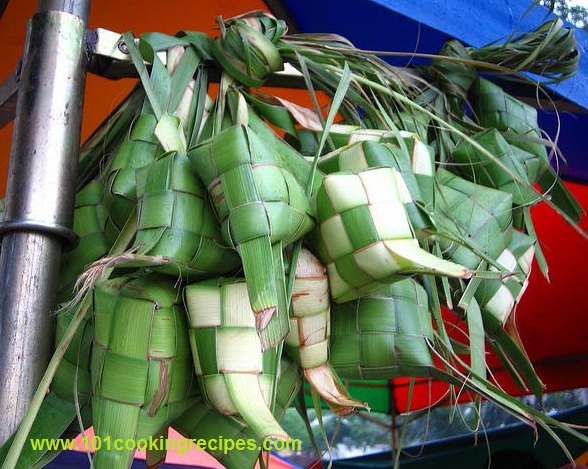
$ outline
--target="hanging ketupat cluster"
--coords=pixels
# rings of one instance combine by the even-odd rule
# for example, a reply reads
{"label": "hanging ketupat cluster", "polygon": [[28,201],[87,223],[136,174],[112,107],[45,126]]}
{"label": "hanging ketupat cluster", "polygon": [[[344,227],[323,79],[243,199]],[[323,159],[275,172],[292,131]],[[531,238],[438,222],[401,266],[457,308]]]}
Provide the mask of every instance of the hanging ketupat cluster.
{"label": "hanging ketupat cluster", "polygon": [[[123,36],[141,83],[85,146],[81,156],[75,227],[81,239],[77,248],[63,257],[59,301],[70,300],[74,283],[81,274],[81,289],[58,315],[57,351],[62,339],[69,343],[30,434],[49,438],[68,437],[93,424],[98,437],[138,439],[165,435],[170,425],[191,438],[289,438],[278,422],[300,388],[301,378],[340,415],[368,406],[349,397],[341,378],[435,377],[491,400],[527,422],[548,426],[556,422],[504,394],[486,379],[485,344],[490,343],[517,381],[539,395],[543,390],[512,325],[515,306],[524,291],[537,245],[528,206],[547,202],[575,224],[583,212],[552,169],[548,156],[555,148],[541,137],[535,110],[477,74],[484,59],[487,75],[496,72],[491,61],[502,60],[501,48],[469,49],[451,40],[431,65],[399,69],[333,35],[286,35],[285,23],[259,11],[221,22],[221,35],[214,39],[200,33],[184,32],[175,37],[157,33],[141,35],[137,48],[131,34]],[[556,35],[554,54],[539,57],[551,80],[564,78],[577,57],[572,32],[554,21],[503,46],[523,55],[513,77],[536,66],[521,45],[529,38],[546,48]],[[311,86],[332,98],[329,116],[253,90],[286,62],[298,68]],[[469,360],[458,354],[444,327],[440,305],[447,306],[467,322]],[[40,467],[53,456],[28,449],[19,435],[6,462],[21,467]],[[95,468],[128,468],[134,452],[100,450],[93,460]],[[230,468],[252,467],[260,451],[251,450],[214,455]],[[213,101],[207,94],[210,67],[223,71],[218,93]],[[148,465],[155,468],[166,456],[160,451],[147,451]]]}

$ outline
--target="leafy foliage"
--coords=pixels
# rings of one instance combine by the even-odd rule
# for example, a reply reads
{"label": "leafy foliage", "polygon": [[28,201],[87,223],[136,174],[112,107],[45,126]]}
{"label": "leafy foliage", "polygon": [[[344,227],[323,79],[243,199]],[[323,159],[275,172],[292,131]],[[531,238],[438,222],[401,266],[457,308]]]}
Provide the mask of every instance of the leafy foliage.
{"label": "leafy foliage", "polygon": [[[391,379],[399,377],[437,379],[449,383],[451,403],[459,392],[488,400],[524,422],[542,427],[566,450],[553,428],[559,428],[588,443],[588,437],[505,393],[487,373],[486,346],[491,345],[516,383],[540,397],[543,387],[518,338],[513,310],[525,290],[534,254],[546,275],[529,207],[543,201],[576,227],[584,210],[561,181],[550,160],[558,149],[539,129],[536,109],[512,96],[486,78],[494,75],[527,82],[539,87],[568,79],[578,66],[574,31],[557,18],[502,43],[474,49],[450,40],[431,64],[401,69],[335,35],[286,34],[286,23],[263,12],[253,12],[220,22],[221,34],[215,38],[186,30],[174,37],[152,32],[136,40],[130,32],[122,35],[141,81],[135,104],[123,108],[117,137],[106,137],[112,127],[104,125],[101,142],[121,142],[110,152],[97,140],[81,158],[94,164],[93,176],[103,191],[96,203],[79,205],[95,214],[105,249],[75,265],[96,261],[61,284],[69,286],[79,273],[80,289],[72,300],[54,356],[2,466],[11,468],[31,451],[23,450],[30,429],[39,431],[38,409],[49,405],[44,395],[63,377],[56,373],[70,343],[79,341],[77,329],[88,312],[88,327],[94,327],[90,366],[91,416],[97,436],[156,437],[172,426],[193,439],[241,434],[262,440],[288,438],[278,421],[301,387],[301,374],[308,381],[315,414],[306,415],[305,429],[316,430],[330,455],[329,443],[337,434],[346,446],[357,440],[362,448],[377,445],[370,427],[383,425],[365,416],[338,418],[366,405],[347,396],[344,379]],[[170,338],[168,323],[128,318],[112,333],[109,318],[123,316],[113,311],[145,311],[145,317],[165,306],[188,314],[187,326],[178,328],[177,376],[162,363],[153,382],[149,356],[171,356],[163,338]],[[286,63],[298,70],[312,99],[314,111],[276,96],[262,97],[257,89]],[[228,468],[253,467],[258,451],[213,454]],[[136,278],[150,286],[112,295],[103,289]],[[115,464],[98,455],[96,468],[125,469],[133,456],[131,450]],[[209,68],[222,69],[220,87],[210,87]],[[153,468],[166,454],[148,450],[147,462]],[[291,378],[280,364],[283,353],[293,361]],[[463,421],[474,430],[476,413],[465,409]],[[64,387],[78,388],[74,364]],[[327,113],[318,105],[317,90],[330,101]],[[167,403],[179,404],[172,412],[155,415]],[[321,416],[321,397],[335,413]],[[63,431],[54,426],[44,437],[59,437]],[[147,336],[158,340],[151,349],[143,345]],[[352,433],[350,419],[365,419]],[[158,276],[165,275],[170,288],[165,292]],[[300,261],[316,256],[316,268]],[[464,334],[451,334],[458,321]]]}

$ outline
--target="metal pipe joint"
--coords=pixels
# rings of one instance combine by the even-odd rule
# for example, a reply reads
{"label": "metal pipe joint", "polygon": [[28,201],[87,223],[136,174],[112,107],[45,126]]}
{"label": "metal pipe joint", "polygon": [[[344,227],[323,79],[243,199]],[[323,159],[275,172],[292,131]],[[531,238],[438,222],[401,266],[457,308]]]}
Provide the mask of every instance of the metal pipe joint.
{"label": "metal pipe joint", "polygon": [[63,242],[70,246],[76,238],[72,230],[76,179],[87,59],[84,40],[89,1],[41,1],[38,12],[29,20],[18,95],[5,202],[4,220],[0,225],[0,231],[3,235],[0,256],[0,361],[4,366],[5,379],[0,381],[0,444],[9,438],[23,418],[31,398],[45,370],[53,343],[53,329],[50,314],[53,305]]}

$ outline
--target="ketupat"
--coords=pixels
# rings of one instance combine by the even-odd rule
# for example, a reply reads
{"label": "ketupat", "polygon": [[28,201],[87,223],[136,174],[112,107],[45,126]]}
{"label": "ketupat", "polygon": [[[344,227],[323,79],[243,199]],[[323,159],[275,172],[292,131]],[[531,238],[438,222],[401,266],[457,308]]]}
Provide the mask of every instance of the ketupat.
{"label": "ketupat", "polygon": [[474,295],[480,306],[485,332],[489,342],[501,360],[521,387],[530,389],[537,397],[542,395],[544,386],[535,371],[525,351],[516,326],[516,308],[527,287],[534,257],[535,247],[537,241],[533,238],[513,229],[512,237],[508,245],[497,259],[499,266],[513,274],[499,280],[493,279],[484,279],[477,285]]}
{"label": "ketupat", "polygon": [[429,311],[427,293],[419,283],[412,279],[406,279],[383,287],[368,295],[347,303],[333,305],[330,362],[341,377],[348,379],[387,379],[395,377],[429,377],[434,373],[435,365],[431,351],[434,332]]}
{"label": "ketupat", "polygon": [[113,243],[108,241],[105,233],[107,214],[102,201],[103,195],[103,186],[101,182],[93,180],[77,192],[74,211],[74,229],[79,238],[78,245],[71,251],[63,253],[61,261],[57,302],[59,303],[69,300],[77,278],[89,264],[105,256]]}
{"label": "ketupat", "polygon": [[[531,106],[506,93],[501,87],[480,77],[471,88],[471,103],[479,124],[486,128],[496,129],[511,147],[511,152],[506,167],[495,168],[491,171],[503,172],[500,176],[501,180],[511,178],[518,187],[517,192],[523,191],[528,192],[532,189],[521,189],[527,181],[531,184],[536,183],[558,210],[573,222],[578,222],[584,211],[558,176],[559,167],[565,164],[553,143],[542,137],[541,131],[538,125],[537,110]],[[557,158],[552,167],[549,160],[553,154]],[[535,203],[543,199],[536,192]]]}
{"label": "ketupat", "polygon": [[[231,417],[222,414],[206,404],[204,398],[201,398],[180,417],[172,423],[173,427],[183,435],[192,439],[203,439],[207,441],[217,439],[221,436],[226,440],[231,440],[235,442],[241,439],[248,444],[244,449],[224,451],[221,447],[213,449],[207,447],[206,451],[212,455],[228,469],[241,469],[253,466],[260,453],[259,447],[264,443],[249,426]],[[284,414],[300,390],[302,383],[299,367],[292,362],[283,359],[281,364],[279,374],[276,401],[273,413],[278,421],[281,421]]]}
{"label": "ketupat", "polygon": [[245,281],[236,279],[221,279],[190,284],[184,288],[184,300],[189,320],[190,334],[190,342],[194,364],[202,392],[206,402],[223,414],[236,416],[243,419],[246,423],[260,439],[287,439],[288,435],[280,426],[270,410],[276,370],[268,369],[272,362],[267,358],[276,353],[273,349],[263,351],[261,342],[256,329],[255,316],[247,300],[247,286]]}
{"label": "ketupat", "polygon": [[[500,134],[510,146],[538,156],[548,143],[535,139],[539,132],[533,112],[513,113],[506,128],[499,119],[485,120],[482,107],[494,106],[496,116],[501,113],[500,105],[491,104],[489,92],[478,101],[484,81],[472,78],[472,69],[477,74],[476,66],[458,66],[439,57],[427,70],[417,67],[410,71],[394,68],[372,54],[359,51],[343,39],[330,36],[294,35],[286,37],[284,23],[260,12],[221,22],[221,37],[213,41],[202,34],[185,32],[176,37],[153,34],[140,37],[139,47],[143,55],[137,57],[131,41],[128,45],[142,77],[142,85],[147,95],[142,112],[134,122],[135,127],[120,125],[114,132],[131,134],[131,140],[115,134],[107,137],[108,142],[123,141],[120,154],[108,154],[101,180],[106,183],[104,206],[106,210],[109,242],[113,241],[119,230],[139,203],[137,235],[134,248],[145,249],[139,253],[127,252],[125,268],[158,290],[164,284],[178,299],[187,279],[175,273],[170,260],[167,280],[153,273],[153,265],[140,259],[152,255],[164,258],[173,251],[152,249],[159,239],[164,240],[170,229],[178,229],[174,222],[151,225],[145,221],[167,215],[185,224],[193,214],[184,210],[188,204],[177,204],[176,166],[186,167],[186,155],[191,159],[192,173],[185,178],[198,176],[204,180],[223,226],[225,241],[239,249],[242,240],[249,239],[255,223],[262,223],[262,229],[255,232],[263,240],[264,254],[245,254],[247,285],[253,280],[256,285],[245,296],[245,284],[240,284],[240,300],[244,309],[269,313],[258,317],[258,329],[269,323],[282,288],[275,278],[286,275],[281,266],[282,250],[306,234],[316,216],[321,226],[333,217],[352,220],[340,236],[357,241],[344,255],[360,257],[375,244],[379,247],[391,245],[390,252],[406,250],[400,258],[387,252],[385,259],[401,263],[388,271],[389,263],[378,266],[379,254],[362,263],[366,269],[344,269],[331,254],[334,238],[328,237],[317,243],[314,236],[305,237],[309,247],[327,264],[334,300],[348,302],[333,306],[333,331],[329,340],[332,365],[344,377],[432,376],[469,389],[499,403],[523,420],[545,424],[549,419],[511,400],[478,375],[480,364],[473,366],[470,378],[452,372],[432,362],[430,351],[435,350],[443,357],[451,358],[451,349],[444,340],[438,317],[439,298],[433,277],[448,290],[441,293],[441,300],[451,298],[464,288],[469,289],[471,305],[478,304],[484,327],[472,331],[486,333],[505,361],[520,359],[521,350],[514,336],[508,335],[503,319],[512,313],[497,308],[496,294],[508,289],[517,301],[526,280],[525,262],[528,251],[522,248],[537,241],[532,233],[525,235],[512,230],[512,195],[500,195],[496,216],[495,245],[479,230],[489,225],[470,223],[471,208],[461,210],[447,200],[453,198],[445,186],[456,191],[470,183],[457,183],[455,162],[461,157],[453,154],[455,142],[472,148],[488,159],[490,167],[501,167],[493,147],[473,138],[474,134],[489,128],[488,135]],[[356,173],[323,175],[282,140],[263,119],[272,120],[255,106],[244,106],[242,97],[251,93],[240,84],[223,78],[216,107],[207,107],[205,94],[209,79],[204,69],[216,59],[216,65],[248,86],[260,86],[267,75],[287,61],[301,69],[313,86],[333,97],[338,91],[345,63],[349,66],[351,77],[340,112],[342,120],[336,137],[337,145],[347,145],[350,131],[379,139],[392,138],[396,141],[381,144],[374,142],[355,144],[363,149],[385,148],[394,154],[397,148],[378,145],[405,146],[412,159],[409,166],[406,160],[396,166],[406,174],[406,181],[392,164],[360,171],[351,163]],[[258,403],[268,420],[260,424],[243,405],[238,410],[259,436],[286,436],[263,398]],[[266,373],[245,380],[267,380],[266,389],[273,387],[279,354],[279,347],[266,350],[261,368],[259,362],[260,351],[256,351],[257,363],[245,362],[242,366]],[[467,278],[486,262],[489,269],[509,270],[513,264],[504,261],[504,252],[511,249],[518,262],[516,278]],[[199,356],[219,333],[209,324],[191,331],[193,348]],[[112,404],[102,402],[104,392],[116,395],[116,382],[94,381],[96,415]],[[106,349],[102,330],[97,331],[92,369],[93,376],[100,376],[102,356],[113,352]],[[256,209],[263,208],[260,218],[231,217],[227,198],[235,202],[234,209],[253,201]],[[168,193],[166,201],[174,201],[174,208],[167,213],[153,215],[147,207],[153,205],[152,192]],[[383,202],[384,221],[373,215],[370,203],[350,203],[355,188],[363,187],[363,198]],[[406,209],[415,203],[439,230],[422,231]],[[242,275],[234,261],[230,266],[207,264],[198,275],[213,277],[225,270],[236,278]],[[228,179],[220,167],[230,158],[224,153],[234,151],[233,140],[238,140],[236,164],[241,170]],[[554,202],[572,220],[578,219],[580,208],[564,197]],[[452,44],[441,55],[456,56],[467,61],[467,53],[480,58],[474,51]],[[434,183],[431,155],[415,163],[422,149],[430,150],[445,169],[438,172]],[[126,276],[107,281],[97,280],[94,293],[99,296],[111,286],[127,282]],[[499,194],[496,190],[472,184],[460,205],[471,203],[467,199],[474,194]],[[524,164],[530,179],[515,182],[517,188],[535,180],[534,159],[526,158]],[[113,259],[102,259],[87,272],[99,272],[117,265]],[[194,251],[193,238],[180,236],[177,247],[183,252]],[[526,382],[535,375],[532,369],[520,371],[520,361],[508,369],[514,375],[521,373]],[[475,105],[485,101],[476,111],[478,121],[464,113],[467,98]],[[100,330],[114,310],[109,306],[95,317]],[[375,332],[377,325],[384,329],[375,344],[368,344],[365,331]],[[476,183],[484,182],[495,188],[505,186],[493,176],[476,179]],[[108,467],[108,455],[99,453],[95,458],[97,468]],[[442,260],[440,246],[450,248],[444,255],[462,263],[465,268]],[[250,343],[257,337],[252,314],[248,321]],[[258,301],[256,290],[265,288],[269,284],[268,300]],[[81,363],[87,360],[90,346],[84,334]],[[123,421],[112,423],[111,435],[126,429]],[[398,216],[393,227],[387,209],[393,206]],[[381,201],[375,189],[384,189],[391,198]],[[217,369],[218,362],[205,364],[197,358],[197,366]],[[459,280],[439,280],[438,273],[463,278]],[[105,427],[102,415],[94,421],[100,431]],[[561,184],[556,173],[544,170],[556,184]],[[469,159],[469,150],[463,162],[472,165],[482,157]],[[256,187],[238,185],[245,179],[254,180]],[[193,315],[208,311],[207,304],[189,313]],[[210,402],[215,399],[207,384],[204,392]],[[365,214],[343,214],[349,206]],[[303,125],[292,118],[288,127],[295,129]],[[129,320],[130,330],[146,324]],[[174,318],[179,318],[180,305],[174,302]],[[314,184],[307,198],[305,185],[312,180]],[[189,109],[178,110],[179,102],[190,103]],[[499,95],[507,107],[517,103]],[[163,427],[159,421],[151,431],[160,433]],[[432,317],[437,327],[438,338],[430,327]],[[471,306],[465,317],[475,316],[476,308]],[[367,312],[359,313],[356,305],[367,305]],[[189,367],[182,378],[189,379],[194,371]],[[370,228],[366,243],[360,230]],[[223,150],[218,155],[211,155],[215,145]],[[298,303],[299,298],[294,296],[282,302]],[[151,75],[147,74],[144,61],[151,63]],[[299,356],[301,367],[313,368]],[[386,241],[380,234],[392,234],[394,239]],[[324,332],[317,344],[322,347],[326,340]],[[526,138],[536,145],[532,148],[524,145]],[[112,337],[124,337],[125,331],[117,331]],[[226,185],[220,188],[217,181],[224,177]],[[419,138],[408,136],[407,132],[418,132]],[[320,325],[327,319],[321,309]],[[204,201],[196,192],[184,191]],[[75,262],[84,263],[85,257],[76,257]],[[138,115],[136,107],[131,106],[131,114]],[[130,462],[127,453],[121,466]],[[256,159],[266,149],[269,155]],[[159,59],[164,55],[170,59],[164,63]],[[440,185],[433,195],[433,184]],[[155,461],[162,454],[149,456]],[[398,344],[396,353],[389,347]],[[191,89],[201,94],[191,96]],[[524,232],[526,225],[516,225]],[[455,297],[456,304],[465,299]],[[205,414],[206,408],[201,407],[199,412]],[[163,128],[171,132],[167,138]],[[86,167],[85,174],[94,173]],[[275,186],[267,180],[280,182]],[[135,99],[144,98],[137,92]],[[70,321],[65,316],[63,326]],[[277,394],[284,390],[278,385]]]}
{"label": "ketupat", "polygon": [[444,169],[439,169],[436,174],[437,190],[435,211],[434,216],[438,226],[438,239],[445,257],[463,265],[470,269],[477,269],[482,260],[496,260],[508,245],[512,236],[512,195],[492,188],[482,186],[468,181]]}
{"label": "ketupat", "polygon": [[350,413],[356,408],[367,408],[367,404],[358,401],[352,398],[328,361],[330,330],[330,298],[326,269],[308,249],[302,248],[298,257],[292,291],[292,299],[290,315],[290,330],[284,341],[285,351],[302,369],[306,379],[312,387],[325,401],[335,413],[342,415]]}
{"label": "ketupat", "polygon": [[224,239],[236,248],[241,257],[250,300],[256,319],[256,327],[261,331],[268,325],[278,306],[278,296],[271,245],[280,242],[291,243],[305,235],[313,226],[310,206],[303,189],[288,169],[279,162],[250,127],[236,124],[189,150],[188,155],[197,173],[207,188],[221,224]]}
{"label": "ketupat", "polygon": [[510,241],[504,250],[497,259],[497,263],[512,275],[500,280],[485,280],[477,289],[475,294],[483,310],[487,311],[489,323],[494,325],[488,329],[491,334],[494,330],[504,325],[512,319],[511,315],[524,293],[528,284],[532,264],[534,256],[534,251],[536,242],[533,238],[518,231],[514,230]]}
{"label": "ketupat", "polygon": [[[92,356],[92,384],[93,390],[92,409],[95,434],[101,438],[119,438],[123,441],[137,440],[166,434],[168,425],[191,405],[191,398],[195,393],[195,378],[193,374],[185,313],[172,279],[151,276],[147,278],[124,276],[103,282],[94,291],[95,338]],[[127,448],[123,451],[112,447],[99,450],[94,459],[96,467],[127,468],[132,461],[134,451]]]}
{"label": "ketupat", "polygon": [[[172,146],[177,150],[177,139],[189,141],[192,136],[189,131],[198,133],[200,127],[192,122],[194,114],[198,114],[199,108],[204,106],[195,84],[201,77],[200,59],[191,48],[172,44],[162,50],[155,50],[146,37],[142,43],[146,54],[151,54],[152,66],[151,76],[141,81],[145,94],[140,114],[132,124],[127,138],[122,140],[101,176],[105,184],[104,204],[108,212],[107,237],[112,240],[116,238],[137,204],[137,187],[136,172],[139,168],[149,165]],[[176,132],[169,132],[166,125],[171,120],[178,127]],[[142,64],[142,60],[131,53],[131,56]],[[129,44],[128,50],[134,52],[135,48]],[[161,60],[164,55],[165,65]]]}
{"label": "ketupat", "polygon": [[467,142],[459,142],[453,152],[454,159],[457,171],[467,179],[481,185],[494,188],[512,194],[514,204],[519,205],[532,205],[539,202],[540,196],[531,186],[535,180],[538,170],[537,157],[530,153],[509,144],[496,129],[492,128],[473,135],[472,138],[479,144],[491,151],[498,160],[490,160]]}
{"label": "ketupat", "polygon": [[389,167],[377,167],[355,173],[341,172],[326,175],[316,197],[316,212],[318,224],[314,234],[314,241],[319,259],[327,266],[332,298],[336,302],[350,301],[371,292],[383,285],[413,275],[429,273],[454,277],[469,278],[472,273],[468,268],[439,258],[420,248],[405,209],[405,202],[411,202],[411,197],[399,171]]}
{"label": "ketupat", "polygon": [[147,164],[154,160],[158,154],[163,153],[154,134],[154,129],[157,122],[148,107],[144,113],[137,119],[129,133],[129,138],[121,143],[112,160],[104,177],[104,204],[108,212],[107,238],[112,242],[116,239],[136,203],[136,191],[135,172],[136,168]]}
{"label": "ketupat", "polygon": [[137,253],[152,256],[162,256],[166,258],[166,263],[152,269],[165,273],[194,279],[215,274],[220,275],[231,271],[240,264],[238,254],[223,241],[218,223],[214,214],[206,191],[201,182],[191,171],[190,162],[184,153],[177,152],[168,152],[149,165],[137,170],[138,188],[138,222],[136,238],[134,244]]}
{"label": "ketupat", "polygon": [[404,132],[399,135],[395,135],[390,132],[380,132],[380,134],[355,131],[350,136],[350,141],[355,141],[339,148],[319,159],[318,168],[328,173],[334,173],[338,171],[355,171],[382,166],[388,166],[399,171],[411,197],[403,200],[404,205],[412,227],[417,238],[425,237],[435,231],[435,226],[425,207],[433,208],[434,198],[434,169],[431,155],[426,147],[415,135]]}

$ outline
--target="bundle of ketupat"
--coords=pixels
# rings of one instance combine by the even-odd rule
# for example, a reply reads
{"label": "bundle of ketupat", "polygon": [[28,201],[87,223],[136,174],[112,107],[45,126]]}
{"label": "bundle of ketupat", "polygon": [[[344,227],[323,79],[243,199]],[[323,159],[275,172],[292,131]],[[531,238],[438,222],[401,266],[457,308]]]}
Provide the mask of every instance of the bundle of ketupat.
{"label": "bundle of ketupat", "polygon": [[[504,73],[500,46],[472,50],[452,40],[429,65],[400,69],[334,35],[287,35],[286,23],[260,11],[220,22],[221,34],[216,38],[193,32],[142,35],[137,44],[130,32],[123,36],[141,81],[105,126],[82,149],[75,227],[81,238],[80,246],[66,256],[60,280],[60,301],[69,301],[58,314],[57,372],[48,369],[39,397],[50,389],[32,425],[24,425],[0,451],[7,467],[40,467],[54,456],[25,447],[28,433],[46,438],[71,437],[77,412],[84,428],[93,424],[101,438],[160,436],[171,425],[190,437],[247,435],[257,441],[288,437],[279,420],[300,389],[300,375],[336,413],[345,414],[369,407],[348,394],[343,379],[426,377],[440,379],[489,399],[526,422],[543,426],[556,425],[586,441],[584,436],[503,393],[486,375],[485,341],[491,345],[518,383],[540,396],[543,389],[514,327],[514,312],[526,286],[535,251],[540,254],[528,206],[546,202],[574,224],[583,212],[551,166],[547,155],[553,144],[542,138],[535,111],[478,74],[484,60],[484,73]],[[549,80],[566,79],[578,57],[574,45],[556,20],[505,44],[515,76],[549,65]],[[331,99],[328,115],[255,91],[286,62],[299,69],[307,82]],[[442,305],[468,323],[470,359],[455,350],[442,321]],[[128,468],[133,451],[117,454],[100,449],[94,459],[95,468]],[[240,456],[214,453],[228,468],[252,467],[260,451],[250,448]],[[216,98],[208,98],[209,67],[222,71]],[[549,27],[565,36],[566,51],[559,42],[549,57]],[[541,44],[540,64],[531,60],[530,44]],[[148,454],[148,462],[155,468],[166,454]]]}

